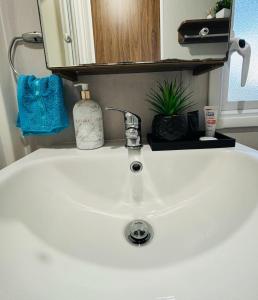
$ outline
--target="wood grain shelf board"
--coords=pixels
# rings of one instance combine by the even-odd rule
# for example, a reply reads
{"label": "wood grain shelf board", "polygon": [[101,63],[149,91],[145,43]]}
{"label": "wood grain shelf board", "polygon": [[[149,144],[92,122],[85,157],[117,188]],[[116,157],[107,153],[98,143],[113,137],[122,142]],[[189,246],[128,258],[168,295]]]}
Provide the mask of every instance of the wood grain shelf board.
{"label": "wood grain shelf board", "polygon": [[64,67],[55,67],[49,68],[53,74],[57,74],[69,80],[76,81],[78,76],[85,75],[112,74],[131,73],[161,72],[166,71],[171,71],[192,70],[194,75],[199,75],[221,67],[224,65],[225,60],[216,60],[212,59],[202,60],[195,60],[187,61],[174,59],[176,60],[166,60],[153,63],[129,63],[107,64],[95,64],[78,66]]}

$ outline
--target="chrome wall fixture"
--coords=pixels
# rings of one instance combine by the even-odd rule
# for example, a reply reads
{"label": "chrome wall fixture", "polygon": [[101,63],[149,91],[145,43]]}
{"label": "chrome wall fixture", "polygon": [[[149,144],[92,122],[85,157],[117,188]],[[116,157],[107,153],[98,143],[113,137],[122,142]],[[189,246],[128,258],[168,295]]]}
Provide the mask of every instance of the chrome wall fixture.
{"label": "chrome wall fixture", "polygon": [[139,149],[142,147],[141,126],[141,118],[137,115],[128,111],[123,110],[111,107],[106,107],[105,110],[117,111],[123,113],[124,115],[125,132],[126,142],[126,147],[132,149]]}
{"label": "chrome wall fixture", "polygon": [[228,37],[229,35],[229,33],[224,33],[210,34],[210,29],[207,27],[205,27],[200,30],[199,34],[193,35],[184,35],[184,39],[197,39],[201,38],[206,39],[204,38],[219,37]]}
{"label": "chrome wall fixture", "polygon": [[17,77],[19,76],[19,72],[15,69],[13,59],[14,61],[14,53],[15,49],[18,44],[18,43],[29,44],[42,44],[43,42],[43,37],[41,32],[26,32],[28,33],[23,33],[22,35],[18,37],[14,37],[11,42],[9,46],[8,53],[8,58],[10,66]]}

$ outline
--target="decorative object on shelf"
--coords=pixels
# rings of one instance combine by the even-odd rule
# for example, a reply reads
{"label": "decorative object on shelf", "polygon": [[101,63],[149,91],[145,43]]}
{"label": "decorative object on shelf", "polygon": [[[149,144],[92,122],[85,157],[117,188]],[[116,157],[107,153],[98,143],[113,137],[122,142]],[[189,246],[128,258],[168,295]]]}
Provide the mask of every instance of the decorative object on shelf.
{"label": "decorative object on shelf", "polygon": [[205,137],[213,137],[215,136],[217,121],[218,110],[216,107],[212,106],[206,106],[204,107],[205,123]]}
{"label": "decorative object on shelf", "polygon": [[197,109],[196,111],[192,111],[187,113],[188,127],[188,133],[190,134],[194,134],[199,131],[199,112]]}
{"label": "decorative object on shelf", "polygon": [[193,106],[193,102],[189,101],[193,93],[188,93],[186,88],[185,88],[175,80],[170,82],[165,80],[163,83],[158,83],[157,90],[152,89],[148,96],[147,100],[151,105],[151,110],[158,114],[153,118],[152,129],[152,133],[155,138],[164,139],[170,141],[176,140],[186,135],[188,128],[187,117],[185,113],[187,109]]}
{"label": "decorative object on shelf", "polygon": [[213,13],[213,11],[211,7],[207,12],[207,19],[211,19],[214,18]]}
{"label": "decorative object on shelf", "polygon": [[231,12],[232,0],[219,0],[216,4],[214,11],[215,11],[216,17],[217,18],[229,18],[231,14]]}
{"label": "decorative object on shelf", "polygon": [[219,19],[213,18],[211,19],[200,19],[186,20],[179,25],[178,32],[178,41],[180,45],[185,44],[218,43],[229,43],[230,23],[230,18],[223,18]]}

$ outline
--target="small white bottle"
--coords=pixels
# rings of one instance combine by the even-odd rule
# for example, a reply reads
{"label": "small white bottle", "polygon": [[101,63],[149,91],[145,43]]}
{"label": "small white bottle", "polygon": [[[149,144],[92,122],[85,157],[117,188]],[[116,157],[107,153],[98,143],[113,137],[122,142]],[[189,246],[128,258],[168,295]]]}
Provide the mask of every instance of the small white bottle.
{"label": "small white bottle", "polygon": [[88,84],[76,84],[73,86],[81,86],[81,100],[76,103],[73,109],[73,113],[75,132],[77,148],[84,150],[89,150],[98,148],[104,145],[103,120],[102,112],[101,108],[98,103],[97,103],[91,99],[90,92],[88,89]]}

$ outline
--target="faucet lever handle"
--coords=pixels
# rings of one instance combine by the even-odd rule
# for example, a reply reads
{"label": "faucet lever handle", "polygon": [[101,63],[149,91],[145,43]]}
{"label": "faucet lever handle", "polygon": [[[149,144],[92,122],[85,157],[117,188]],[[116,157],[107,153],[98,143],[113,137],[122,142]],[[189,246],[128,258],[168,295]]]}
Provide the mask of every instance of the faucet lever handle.
{"label": "faucet lever handle", "polygon": [[105,110],[109,110],[116,111],[123,113],[124,115],[125,122],[126,126],[130,126],[139,128],[141,123],[141,118],[137,115],[131,112],[124,110],[112,107],[105,107]]}

